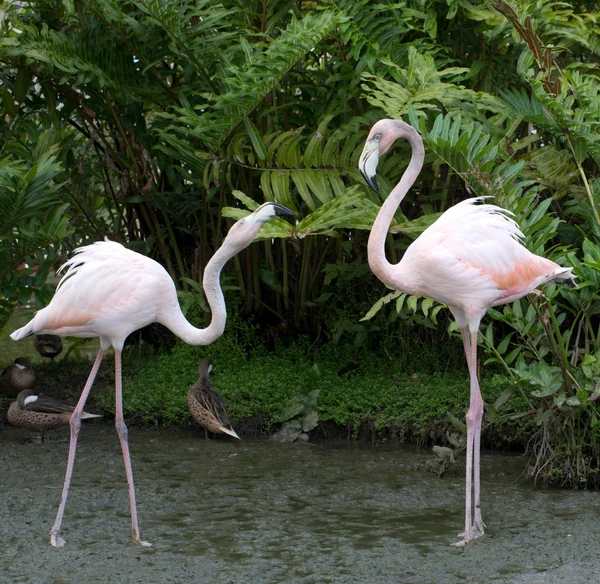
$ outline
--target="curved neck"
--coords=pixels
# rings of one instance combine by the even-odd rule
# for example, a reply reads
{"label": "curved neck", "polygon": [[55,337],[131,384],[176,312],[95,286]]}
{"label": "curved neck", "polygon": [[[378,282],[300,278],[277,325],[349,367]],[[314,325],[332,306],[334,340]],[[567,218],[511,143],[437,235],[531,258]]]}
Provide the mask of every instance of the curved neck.
{"label": "curved neck", "polygon": [[161,322],[186,343],[193,345],[209,345],[222,335],[225,329],[226,319],[226,305],[220,283],[220,276],[222,269],[227,262],[238,250],[229,246],[225,243],[217,250],[205,267],[203,278],[203,287],[211,312],[211,321],[208,327],[201,329],[195,327],[189,323],[181,311],[178,302],[170,310],[168,316],[168,322]]}
{"label": "curved neck", "polygon": [[399,136],[407,139],[411,146],[412,154],[410,162],[399,182],[391,192],[381,207],[371,230],[368,242],[368,258],[370,269],[384,284],[392,285],[392,280],[394,265],[387,261],[385,250],[385,243],[388,232],[396,211],[410,188],[414,183],[421,170],[424,160],[424,147],[421,138],[411,127],[409,131],[405,131]]}

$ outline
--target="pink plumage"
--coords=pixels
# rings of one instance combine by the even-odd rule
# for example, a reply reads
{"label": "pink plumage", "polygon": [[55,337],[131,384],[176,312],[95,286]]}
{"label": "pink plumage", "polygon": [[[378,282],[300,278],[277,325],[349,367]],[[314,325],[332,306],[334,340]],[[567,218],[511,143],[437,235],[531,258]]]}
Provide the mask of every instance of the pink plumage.
{"label": "pink plumage", "polygon": [[[424,159],[424,145],[418,133],[409,125],[399,120],[385,119],[376,123],[371,130],[360,158],[359,167],[368,184],[377,191],[376,170],[379,159],[398,138],[404,138],[411,144],[412,154],[408,168],[383,204],[371,230],[368,245],[368,260],[373,273],[385,284],[413,295],[427,296],[448,305],[460,327],[470,376],[470,405],[467,415],[467,447],[465,531],[456,545],[462,546],[485,533],[480,504],[480,438],[483,403],[477,377],[477,340],[479,324],[488,308],[521,298],[542,284],[556,282],[573,285],[572,269],[563,267],[545,258],[533,254],[522,245],[523,235],[509,211],[485,202],[485,198],[472,198],[459,203],[445,212],[411,244],[398,264],[391,264],[385,257],[385,241],[396,210],[421,170]],[[472,495],[475,501],[472,514]]]}
{"label": "pink plumage", "polygon": [[505,303],[521,297],[545,282],[556,280],[567,280],[571,278],[571,268],[563,268],[551,261],[532,253],[522,245],[523,235],[508,211],[494,205],[484,203],[484,198],[471,198],[459,203],[448,210],[410,245],[401,262],[391,269],[391,285],[402,288],[407,273],[414,276],[414,288],[409,293],[433,298],[450,306],[460,324],[466,320],[477,326],[476,319],[482,317],[488,307]]}
{"label": "pink plumage", "polygon": [[170,309],[178,300],[173,281],[163,267],[154,260],[126,248],[121,244],[106,240],[77,249],[74,254],[58,271],[64,273],[50,304],[36,313],[33,319],[24,327],[12,335],[15,340],[31,334],[49,333],[61,336],[90,337],[102,337],[105,350],[111,345],[121,350],[127,336],[132,332],[158,320],[165,304]]}

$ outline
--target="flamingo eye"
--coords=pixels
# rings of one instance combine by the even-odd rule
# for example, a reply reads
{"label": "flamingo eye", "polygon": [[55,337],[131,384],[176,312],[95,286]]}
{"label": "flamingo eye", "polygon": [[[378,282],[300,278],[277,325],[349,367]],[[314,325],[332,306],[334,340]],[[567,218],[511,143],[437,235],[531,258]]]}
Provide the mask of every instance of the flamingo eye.
{"label": "flamingo eye", "polygon": [[373,138],[374,140],[379,141],[380,141],[382,136],[381,133],[377,133]]}

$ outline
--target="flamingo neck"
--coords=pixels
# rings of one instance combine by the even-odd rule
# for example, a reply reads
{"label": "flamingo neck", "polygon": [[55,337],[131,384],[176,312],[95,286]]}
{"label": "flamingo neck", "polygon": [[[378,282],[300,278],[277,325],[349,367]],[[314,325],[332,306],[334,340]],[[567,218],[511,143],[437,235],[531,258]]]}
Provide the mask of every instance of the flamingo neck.
{"label": "flamingo neck", "polygon": [[410,188],[414,183],[421,170],[424,160],[424,147],[421,138],[412,128],[411,131],[400,135],[407,139],[411,146],[412,152],[410,163],[397,184],[382,205],[371,230],[368,242],[368,258],[370,269],[382,282],[395,288],[410,292],[410,285],[407,280],[405,284],[395,282],[399,276],[398,271],[399,264],[392,264],[387,260],[385,250],[386,238],[396,211]]}
{"label": "flamingo neck", "polygon": [[238,251],[224,244],[215,253],[205,267],[203,278],[203,289],[211,310],[211,321],[208,327],[202,329],[194,327],[184,316],[178,304],[170,310],[169,322],[162,323],[185,342],[192,345],[208,345],[212,343],[222,335],[225,329],[227,315],[225,302],[220,283],[220,277],[222,269],[227,262]]}

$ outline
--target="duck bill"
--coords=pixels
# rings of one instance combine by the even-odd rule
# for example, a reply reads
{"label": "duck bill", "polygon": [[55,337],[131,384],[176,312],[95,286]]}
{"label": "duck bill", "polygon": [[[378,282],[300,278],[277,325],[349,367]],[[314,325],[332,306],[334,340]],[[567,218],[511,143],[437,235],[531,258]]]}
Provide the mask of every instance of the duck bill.
{"label": "duck bill", "polygon": [[219,428],[222,432],[223,433],[231,436],[239,440],[241,440],[241,439],[233,429],[227,428],[224,426],[220,425]]}
{"label": "duck bill", "polygon": [[379,144],[376,140],[371,140],[366,142],[365,146],[361,155],[359,162],[359,169],[368,185],[376,192],[380,192],[376,180],[376,173],[379,157]]}

